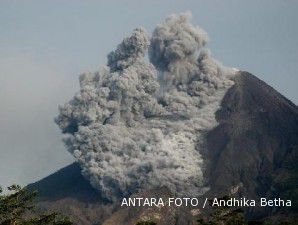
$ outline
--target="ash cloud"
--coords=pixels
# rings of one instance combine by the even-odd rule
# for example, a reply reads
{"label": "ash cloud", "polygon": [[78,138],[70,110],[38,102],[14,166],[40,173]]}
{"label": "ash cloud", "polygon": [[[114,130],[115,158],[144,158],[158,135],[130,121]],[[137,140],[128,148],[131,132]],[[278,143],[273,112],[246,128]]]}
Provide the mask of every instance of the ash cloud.
{"label": "ash cloud", "polygon": [[[80,75],[80,90],[71,101],[60,107],[56,122],[64,134],[64,141],[68,149],[78,161],[82,169],[82,174],[89,180],[93,187],[97,188],[106,199],[114,200],[123,196],[127,196],[140,190],[166,186],[178,195],[196,196],[206,192],[202,170],[204,165],[200,152],[204,146],[204,133],[216,126],[215,112],[219,109],[220,102],[228,88],[233,84],[232,78],[236,71],[225,68],[213,59],[209,51],[205,46],[208,40],[207,35],[201,28],[193,26],[190,22],[190,13],[170,16],[165,22],[157,26],[153,33],[151,39],[143,28],[135,29],[130,37],[125,38],[122,43],[118,45],[117,49],[109,54],[107,67],[103,67],[95,73],[88,73]],[[150,63],[144,58],[149,50]]]}
{"label": "ash cloud", "polygon": [[111,52],[108,56],[108,62],[107,64],[112,72],[114,71],[121,70],[125,69],[132,65],[138,60],[144,56],[148,48],[149,44],[149,38],[147,32],[142,28],[138,28],[136,29],[135,29],[130,37],[123,40],[121,44],[119,44],[116,50]]}
{"label": "ash cloud", "polygon": [[166,70],[173,71],[172,65],[173,66],[177,65],[177,62],[184,62],[185,67],[187,63],[190,67],[194,63],[195,59],[195,56],[199,49],[200,49],[206,45],[208,41],[208,37],[206,32],[199,27],[196,27],[189,23],[190,18],[192,13],[188,12],[180,15],[172,15],[168,17],[164,23],[157,26],[154,31],[151,39],[151,43],[149,51],[150,60],[158,69],[162,70]]}

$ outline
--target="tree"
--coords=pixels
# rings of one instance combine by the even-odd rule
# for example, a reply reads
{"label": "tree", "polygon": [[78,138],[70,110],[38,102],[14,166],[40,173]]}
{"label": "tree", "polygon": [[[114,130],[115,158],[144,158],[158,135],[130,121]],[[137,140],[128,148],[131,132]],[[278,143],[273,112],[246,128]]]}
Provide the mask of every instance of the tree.
{"label": "tree", "polygon": [[36,191],[29,191],[25,188],[21,188],[21,187],[17,185],[13,185],[7,188],[11,192],[8,194],[2,194],[3,192],[2,188],[0,188],[0,225],[71,225],[73,224],[68,218],[57,213],[51,213],[39,215],[35,215],[35,209],[34,200],[36,199],[37,193]]}

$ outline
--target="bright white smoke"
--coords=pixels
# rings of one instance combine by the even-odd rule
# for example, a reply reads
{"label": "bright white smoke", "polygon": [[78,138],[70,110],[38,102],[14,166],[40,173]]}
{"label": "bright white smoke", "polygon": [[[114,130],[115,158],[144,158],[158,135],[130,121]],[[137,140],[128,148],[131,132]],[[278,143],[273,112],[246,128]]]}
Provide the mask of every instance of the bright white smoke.
{"label": "bright white smoke", "polygon": [[[199,151],[204,147],[204,134],[216,125],[215,113],[219,108],[221,100],[227,90],[233,83],[231,79],[234,72],[219,65],[211,56],[209,51],[204,47],[208,41],[207,34],[201,29],[189,24],[190,14],[172,15],[154,30],[151,40],[143,28],[136,29],[130,37],[124,39],[117,49],[108,55],[108,67],[103,67],[100,71],[81,75],[80,80],[81,89],[70,102],[59,108],[60,112],[56,122],[65,134],[64,140],[68,149],[80,163],[83,175],[88,179],[95,188],[99,189],[104,197],[112,200],[145,189],[166,186],[179,195],[195,196],[202,194],[205,190],[203,179],[203,161]],[[150,63],[144,58],[149,48]]]}

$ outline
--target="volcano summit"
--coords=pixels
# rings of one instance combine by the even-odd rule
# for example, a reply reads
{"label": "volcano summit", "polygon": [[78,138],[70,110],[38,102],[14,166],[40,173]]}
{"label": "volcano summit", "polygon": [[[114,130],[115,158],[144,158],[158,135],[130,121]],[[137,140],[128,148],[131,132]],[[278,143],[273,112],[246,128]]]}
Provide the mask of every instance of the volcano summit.
{"label": "volcano summit", "polygon": [[[95,73],[85,73],[80,76],[80,89],[74,98],[60,108],[56,121],[64,135],[64,141],[69,152],[76,158],[77,162],[28,187],[40,191],[40,208],[45,209],[59,209],[64,213],[71,215],[78,224],[124,224],[133,225],[145,215],[151,216],[161,225],[193,224],[192,216],[189,209],[162,208],[163,210],[151,211],[146,208],[138,209],[118,207],[119,199],[124,197],[149,198],[192,197],[205,198],[218,197],[227,192],[236,185],[241,184],[241,190],[237,193],[238,197],[244,196],[250,199],[275,198],[291,199],[294,205],[288,208],[266,207],[250,209],[246,212],[247,218],[254,219],[264,218],[270,215],[297,215],[298,193],[297,159],[298,153],[298,107],[268,85],[254,76],[246,72],[223,66],[213,58],[206,46],[208,41],[207,34],[200,28],[190,24],[190,13],[178,15],[172,15],[155,28],[151,36],[142,28],[135,29],[130,37],[125,38],[108,56],[108,64]],[[149,61],[145,58],[148,52]]]}

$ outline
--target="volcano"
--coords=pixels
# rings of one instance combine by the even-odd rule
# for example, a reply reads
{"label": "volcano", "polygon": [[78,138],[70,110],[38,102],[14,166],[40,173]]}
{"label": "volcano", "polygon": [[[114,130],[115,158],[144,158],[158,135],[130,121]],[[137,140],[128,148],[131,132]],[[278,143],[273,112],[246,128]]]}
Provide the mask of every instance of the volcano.
{"label": "volcano", "polygon": [[[239,71],[234,78],[234,85],[228,89],[221,103],[221,107],[216,113],[217,126],[206,133],[207,146],[201,153],[206,165],[203,173],[210,190],[203,196],[221,196],[237,185],[242,187],[238,195],[254,199],[260,197],[292,199],[292,207],[288,208],[271,207],[257,208],[246,210],[246,216],[250,219],[259,219],[284,215],[297,217],[298,194],[298,107],[267,84],[248,72]],[[149,216],[159,224],[193,224],[193,215],[188,208],[156,210],[145,208],[122,208],[117,204],[113,204],[103,198],[99,191],[95,190],[81,174],[79,163],[74,163],[41,180],[28,186],[29,190],[38,190],[39,194],[38,206],[40,210],[57,210],[71,217],[78,225],[97,224],[115,224],[119,225],[134,224],[145,216]],[[171,196],[171,191],[166,188],[161,188],[157,190],[144,190],[133,195],[142,196]]]}

